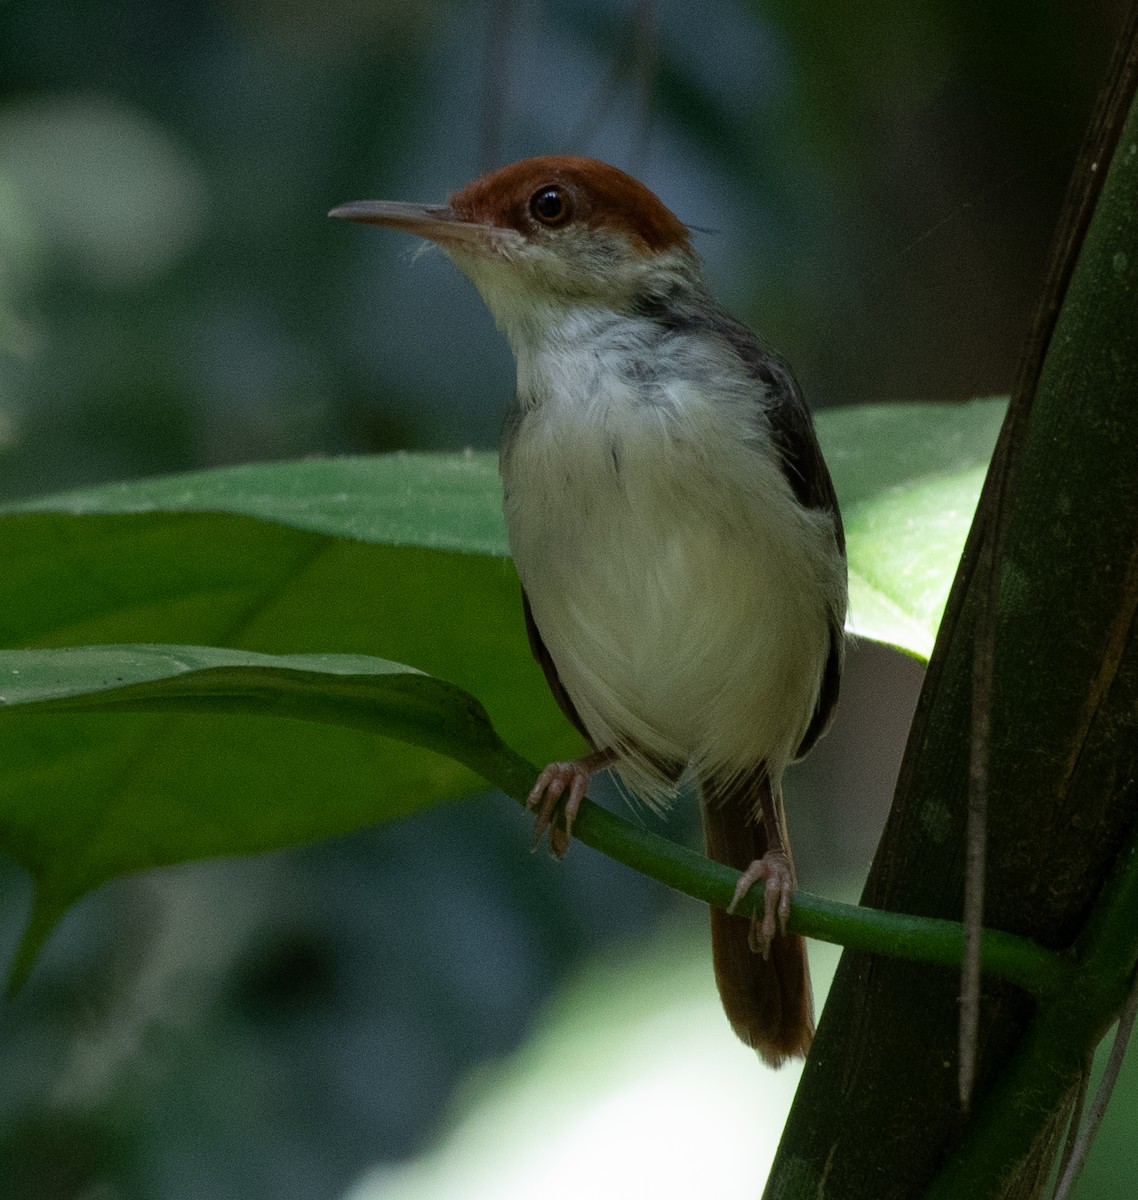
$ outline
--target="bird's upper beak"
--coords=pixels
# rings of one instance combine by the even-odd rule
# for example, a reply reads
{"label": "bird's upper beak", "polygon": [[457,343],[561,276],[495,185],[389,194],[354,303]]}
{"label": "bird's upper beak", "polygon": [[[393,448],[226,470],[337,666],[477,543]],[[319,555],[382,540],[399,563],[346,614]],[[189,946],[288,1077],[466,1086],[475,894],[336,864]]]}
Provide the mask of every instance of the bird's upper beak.
{"label": "bird's upper beak", "polygon": [[461,220],[449,206],[427,205],[393,201],[354,201],[335,207],[329,212],[328,216],[399,229],[436,242],[443,246],[461,246],[486,248],[505,232],[497,227]]}

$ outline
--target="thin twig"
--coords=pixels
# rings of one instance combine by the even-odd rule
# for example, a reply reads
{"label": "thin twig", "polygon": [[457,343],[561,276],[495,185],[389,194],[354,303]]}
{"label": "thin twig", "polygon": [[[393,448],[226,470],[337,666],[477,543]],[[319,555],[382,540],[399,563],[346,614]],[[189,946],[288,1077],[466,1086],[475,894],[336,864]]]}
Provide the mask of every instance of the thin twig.
{"label": "thin twig", "polygon": [[638,108],[629,157],[630,169],[637,174],[644,173],[648,160],[658,65],[656,0],[638,0],[635,17],[635,57],[634,68],[637,82]]}
{"label": "thin twig", "polygon": [[637,0],[635,12],[629,30],[616,47],[605,78],[569,138],[569,144],[582,152],[589,150],[597,134],[614,110],[617,97],[626,78],[631,74],[637,88],[638,112],[630,142],[629,165],[635,173],[642,173],[646,161],[657,71],[656,20],[656,0]]}
{"label": "thin twig", "polygon": [[[958,1086],[962,1111],[968,1113],[975,1081],[980,1010],[981,969],[981,938],[983,930],[987,840],[989,756],[996,630],[993,564],[995,527],[988,529],[980,550],[978,577],[983,580],[981,613],[977,624],[972,667],[971,726],[963,920],[964,948],[961,969]],[[1002,478],[994,493],[994,525],[998,525],[1003,493]]]}
{"label": "thin twig", "polygon": [[620,88],[620,82],[625,69],[619,54],[611,62],[606,78],[569,136],[568,143],[577,152],[582,152],[591,148],[592,143],[603,123],[606,116],[611,112]]}
{"label": "thin twig", "polygon": [[488,25],[484,75],[479,156],[479,169],[484,172],[498,165],[502,154],[504,115],[508,109],[509,73],[512,34],[516,26],[516,0],[495,0],[491,6]]}
{"label": "thin twig", "polygon": [[1093,1054],[1088,1054],[1081,1071],[1075,1100],[1069,1120],[1067,1134],[1062,1155],[1057,1173],[1057,1181],[1063,1177],[1071,1161],[1081,1128],[1083,1114],[1092,1068]]}
{"label": "thin twig", "polygon": [[1120,1017],[1117,1030],[1104,1073],[1085,1125],[1080,1133],[1056,1188],[1053,1200],[1067,1200],[1079,1176],[1117,1083],[1138,1010],[1138,973],[1136,973]]}
{"label": "thin twig", "polygon": [[965,943],[961,965],[960,1020],[958,1039],[958,1092],[962,1111],[968,1113],[976,1077],[981,982],[981,937],[983,932],[988,825],[989,769],[999,603],[999,566],[1004,557],[1007,495],[1025,413],[1031,409],[1038,377],[1038,368],[1033,377],[1022,377],[1012,399],[994,455],[980,508],[986,520],[975,563],[979,603],[974,632],[971,683],[971,713],[965,857],[965,889],[963,911]]}

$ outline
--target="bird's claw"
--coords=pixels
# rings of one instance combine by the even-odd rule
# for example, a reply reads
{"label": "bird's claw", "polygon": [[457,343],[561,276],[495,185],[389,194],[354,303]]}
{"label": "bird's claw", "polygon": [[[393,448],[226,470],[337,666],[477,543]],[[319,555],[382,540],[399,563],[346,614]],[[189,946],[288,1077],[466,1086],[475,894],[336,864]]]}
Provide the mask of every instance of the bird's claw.
{"label": "bird's claw", "polygon": [[752,949],[763,954],[764,959],[769,957],[771,943],[777,931],[785,934],[790,913],[791,901],[796,887],[793,869],[787,855],[780,851],[769,851],[760,859],[754,860],[741,875],[727,911],[731,914],[756,882],[764,881],[764,905],[761,922],[756,914],[752,919],[751,936]]}
{"label": "bird's claw", "polygon": [[[549,763],[539,775],[527,797],[526,806],[536,812],[532,850],[536,851],[543,834],[549,829],[551,851],[557,859],[563,857],[569,846],[573,821],[587,792],[590,771],[586,760],[577,760]],[[560,806],[563,824],[555,824]]]}

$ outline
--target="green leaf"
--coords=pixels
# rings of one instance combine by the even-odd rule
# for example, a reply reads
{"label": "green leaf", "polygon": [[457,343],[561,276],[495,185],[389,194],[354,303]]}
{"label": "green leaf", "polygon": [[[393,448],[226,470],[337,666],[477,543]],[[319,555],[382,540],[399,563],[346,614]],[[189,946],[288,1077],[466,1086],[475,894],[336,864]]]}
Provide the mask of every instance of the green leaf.
{"label": "green leaf", "polygon": [[[36,877],[36,911],[15,974],[25,971],[38,944],[70,903],[107,878],[155,865],[222,853],[249,852],[311,840],[404,815],[423,795],[436,796],[443,781],[423,772],[412,757],[395,754],[384,776],[376,776],[377,736],[433,752],[429,761],[445,772],[452,759],[485,776],[504,748],[480,704],[458,688],[397,663],[356,655],[273,656],[238,650],[189,646],[112,645],[50,650],[0,651],[0,699],[6,746],[14,751],[0,774],[0,826],[6,843]],[[338,787],[344,769],[358,773],[363,786]],[[177,738],[170,737],[172,713],[194,714],[176,723]],[[116,713],[114,722],[86,714]]]}
{"label": "green leaf", "polygon": [[[262,530],[251,534],[226,518],[244,516],[298,530],[392,548],[422,548],[466,556],[504,557],[507,552],[494,454],[469,452],[455,455],[397,455],[247,466],[96,487],[1,507],[0,514],[144,517],[163,515],[159,525],[117,526],[118,541],[158,540],[217,551],[223,562],[195,563],[182,582],[188,592],[198,579],[203,591],[228,590],[224,573],[250,537],[255,558],[232,575],[236,586],[288,587],[286,562],[262,559],[284,549],[288,539]],[[921,659],[928,658],[1007,401],[1001,398],[958,404],[877,405],[825,412],[818,417],[819,434],[835,479],[847,527],[851,581],[850,632],[894,646]],[[124,586],[146,593],[170,564],[160,561],[150,573],[145,562],[123,563],[108,564]],[[403,594],[408,568],[373,553],[362,569],[377,580],[400,579]],[[477,578],[479,567],[468,557],[450,564],[462,578]],[[450,608],[451,598],[440,589],[423,599]],[[176,513],[203,517],[180,530]],[[103,530],[93,527],[94,539],[81,530],[79,541],[102,542]],[[312,644],[295,640],[280,649],[304,650]],[[13,628],[6,640],[20,641],[24,633]],[[358,649],[366,643],[338,643],[336,648]],[[508,619],[517,619],[512,599]],[[136,636],[129,627],[116,636]],[[216,635],[191,639],[217,642]]]}
{"label": "green leaf", "polygon": [[[0,645],[44,647],[124,642],[218,645],[270,653],[361,653],[405,663],[476,693],[514,746],[531,756],[574,751],[581,743],[561,717],[530,654],[521,615],[517,579],[505,554],[495,469],[490,455],[328,460],[241,468],[103,487],[10,506],[0,518],[5,570],[0,573]],[[368,775],[400,787],[402,778],[436,780],[433,792],[406,801],[409,807],[469,790],[476,783],[467,771],[402,751],[386,754],[370,751]],[[176,741],[183,735],[174,727],[159,736]],[[277,521],[257,518],[275,511]]]}
{"label": "green leaf", "polygon": [[[11,506],[0,518],[0,645],[45,648],[103,643],[214,645],[273,654],[361,654],[409,664],[477,695],[510,743],[530,758],[577,754],[583,744],[558,710],[529,651],[513,568],[505,556],[492,455],[326,461],[235,469],[110,486]],[[12,705],[0,712],[0,842],[37,879],[36,910],[26,946],[42,938],[68,902],[112,874],[185,859],[284,847],[352,830],[483,786],[477,771],[422,745],[390,741],[350,728],[258,719],[216,704],[215,715],[59,712],[15,720]],[[115,852],[95,850],[91,866],[73,851],[85,839],[107,841],[117,829]],[[64,849],[53,826],[66,827],[70,845]]]}
{"label": "green leaf", "polygon": [[0,513],[64,513],[75,515],[174,513],[237,514],[312,532],[373,543],[504,557],[508,552],[501,510],[501,493],[495,453],[466,451],[456,454],[396,454],[248,465],[97,486],[0,506]]}
{"label": "green leaf", "polygon": [[956,404],[921,404],[866,406],[823,413],[818,419],[819,431],[839,496],[847,533],[850,573],[850,608],[848,627],[852,633],[893,646],[925,661],[930,654],[1006,406],[1005,397]]}

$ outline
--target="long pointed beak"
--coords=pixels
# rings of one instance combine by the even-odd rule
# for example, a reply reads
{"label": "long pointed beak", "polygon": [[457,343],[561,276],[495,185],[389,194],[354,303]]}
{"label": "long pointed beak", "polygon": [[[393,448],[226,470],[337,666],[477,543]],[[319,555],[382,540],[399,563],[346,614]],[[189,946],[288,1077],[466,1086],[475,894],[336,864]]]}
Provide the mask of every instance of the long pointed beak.
{"label": "long pointed beak", "polygon": [[356,201],[337,206],[328,213],[329,217],[340,218],[398,229],[420,236],[444,245],[477,243],[485,246],[488,238],[503,232],[494,227],[460,220],[449,206],[436,206],[390,201]]}

